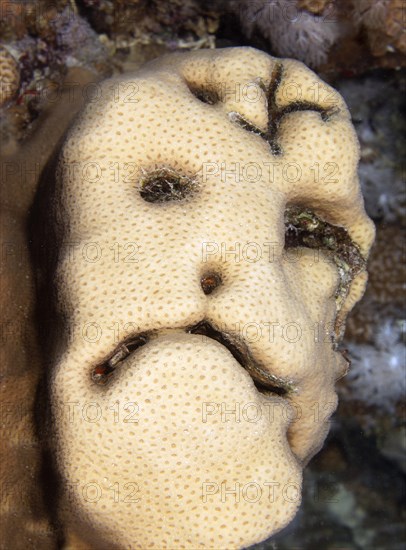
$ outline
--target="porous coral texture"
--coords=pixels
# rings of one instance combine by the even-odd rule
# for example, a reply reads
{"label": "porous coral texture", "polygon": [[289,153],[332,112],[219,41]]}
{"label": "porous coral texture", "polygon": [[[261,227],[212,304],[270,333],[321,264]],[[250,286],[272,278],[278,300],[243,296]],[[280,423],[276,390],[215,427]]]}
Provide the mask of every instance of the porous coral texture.
{"label": "porous coral texture", "polygon": [[10,100],[18,91],[20,80],[20,75],[17,61],[13,57],[6,48],[0,46],[0,106],[2,106]]}
{"label": "porous coral texture", "polygon": [[341,97],[300,62],[276,59],[248,47],[170,55],[147,65],[139,72],[103,82],[96,100],[89,103],[68,136],[60,154],[54,201],[60,255],[56,277],[57,309],[66,321],[66,337],[60,345],[50,382],[57,463],[63,486],[63,522],[97,548],[241,548],[262,540],[289,523],[299,505],[301,468],[322,446],[336,402],[334,382],[346,371],[346,360],[331,347],[333,327],[362,295],[366,271],[357,274],[344,302],[335,302],[340,276],[330,254],[301,247],[285,249],[285,208],[296,205],[313,211],[327,222],[344,228],[365,259],[375,232],[365,213],[356,173],[359,151],[348,111]]}
{"label": "porous coral texture", "polygon": [[320,15],[331,2],[331,0],[298,0],[297,4],[300,9],[304,9],[314,14]]}

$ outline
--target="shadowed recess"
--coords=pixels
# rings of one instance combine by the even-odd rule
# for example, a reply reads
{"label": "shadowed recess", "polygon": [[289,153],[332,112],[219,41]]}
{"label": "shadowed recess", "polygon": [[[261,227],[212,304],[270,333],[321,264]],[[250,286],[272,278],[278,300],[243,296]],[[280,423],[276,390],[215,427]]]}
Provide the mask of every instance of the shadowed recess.
{"label": "shadowed recess", "polygon": [[146,174],[142,179],[140,186],[140,195],[146,202],[155,203],[162,203],[174,201],[180,201],[186,199],[196,191],[197,187],[197,182],[191,178],[168,168],[162,168]]}
{"label": "shadowed recess", "polygon": [[348,293],[349,287],[354,278],[366,268],[366,262],[361,253],[358,246],[354,243],[345,228],[333,225],[325,221],[311,210],[298,206],[289,206],[285,212],[285,248],[305,247],[320,250],[328,254],[337,267],[340,277],[340,283],[336,293],[336,298],[339,306],[341,305]]}
{"label": "shadowed recess", "polygon": [[93,368],[91,376],[93,382],[100,385],[106,384],[116,370],[129,355],[146,344],[150,340],[147,334],[141,334],[140,335],[132,336],[128,338],[117,346],[113,352],[107,359],[105,359]]}
{"label": "shadowed recess", "polygon": [[221,285],[222,281],[221,275],[213,272],[209,272],[204,274],[201,278],[201,286],[204,294],[209,295],[218,287]]}
{"label": "shadowed recess", "polygon": [[220,96],[217,90],[205,88],[204,86],[198,86],[192,85],[187,82],[186,83],[191,93],[200,101],[209,105],[214,105],[220,101]]}

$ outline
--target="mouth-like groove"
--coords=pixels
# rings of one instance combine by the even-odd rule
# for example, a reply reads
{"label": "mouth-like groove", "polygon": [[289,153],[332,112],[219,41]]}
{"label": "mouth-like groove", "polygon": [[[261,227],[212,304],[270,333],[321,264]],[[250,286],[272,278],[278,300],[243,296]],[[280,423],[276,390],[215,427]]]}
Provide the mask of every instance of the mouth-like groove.
{"label": "mouth-like groove", "polygon": [[[253,359],[247,345],[240,339],[233,335],[216,330],[208,321],[204,320],[197,324],[186,329],[186,332],[197,335],[202,335],[216,341],[228,349],[237,362],[250,374],[257,389],[262,393],[269,393],[284,397],[287,397],[294,389],[292,383],[276,376],[262,369]],[[95,366],[91,372],[91,378],[94,384],[105,386],[127,357],[149,342],[158,335],[156,331],[150,331],[127,337],[104,359]]]}
{"label": "mouth-like groove", "polygon": [[118,345],[108,357],[94,367],[91,374],[92,381],[99,385],[105,385],[109,380],[120,364],[123,361],[132,353],[147,343],[150,339],[148,333],[142,333],[137,335],[128,337]]}
{"label": "mouth-like groove", "polygon": [[239,364],[249,373],[253,380],[255,385],[260,392],[268,392],[285,397],[292,391],[292,386],[290,382],[283,380],[276,376],[267,372],[257,365],[253,359],[248,348],[244,342],[232,335],[216,330],[209,322],[204,320],[189,328],[188,332],[192,334],[199,334],[215,340],[228,349]]}

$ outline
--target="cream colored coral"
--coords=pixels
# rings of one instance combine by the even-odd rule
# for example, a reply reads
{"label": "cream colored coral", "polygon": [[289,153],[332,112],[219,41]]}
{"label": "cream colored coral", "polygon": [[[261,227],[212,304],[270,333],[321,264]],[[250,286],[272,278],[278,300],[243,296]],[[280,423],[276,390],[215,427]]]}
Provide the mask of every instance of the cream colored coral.
{"label": "cream colored coral", "polygon": [[20,80],[20,74],[17,62],[7,49],[1,46],[0,47],[0,106],[2,106],[16,94],[19,88]]}
{"label": "cream colored coral", "polygon": [[305,9],[310,12],[318,15],[322,13],[326,7],[330,2],[330,0],[298,0],[297,4],[299,9]]}
{"label": "cream colored coral", "polygon": [[[340,321],[363,292],[365,272],[359,273],[338,313],[335,297],[340,276],[330,256],[307,248],[285,249],[285,207],[295,205],[312,210],[329,223],[344,227],[365,257],[373,239],[373,226],[365,214],[357,177],[358,145],[346,106],[340,96],[298,61],[276,59],[248,47],[171,55],[148,64],[139,73],[102,82],[97,99],[89,103],[67,137],[60,156],[54,201],[60,255],[56,276],[57,308],[66,323],[50,382],[55,434],[55,451],[63,489],[63,519],[68,528],[96,548],[241,548],[262,540],[289,523],[299,505],[301,468],[320,448],[328,429],[328,419],[336,407],[335,380],[346,371],[345,360],[332,348],[331,335],[338,314]],[[96,383],[112,370],[116,370],[106,385]],[[262,489],[258,501],[252,498],[254,490]]]}

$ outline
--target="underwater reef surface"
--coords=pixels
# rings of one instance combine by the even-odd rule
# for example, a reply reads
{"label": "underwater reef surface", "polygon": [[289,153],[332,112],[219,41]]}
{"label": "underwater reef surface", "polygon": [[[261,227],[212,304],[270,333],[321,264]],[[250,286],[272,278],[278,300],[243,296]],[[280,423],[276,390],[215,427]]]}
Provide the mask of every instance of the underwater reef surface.
{"label": "underwater reef surface", "polygon": [[[59,132],[47,132],[46,122],[53,113],[68,125],[73,104],[59,101],[67,76],[77,82],[80,89],[100,78],[132,70],[164,52],[213,47],[252,45],[275,55],[288,55],[309,62],[347,101],[361,145],[360,176],[367,212],[377,225],[377,237],[369,263],[370,278],[366,293],[349,317],[344,343],[353,364],[348,375],[339,382],[340,404],[332,422],[332,429],[324,446],[305,471],[303,503],[297,518],[286,530],[269,541],[254,547],[258,550],[371,549],[400,550],[404,548],[406,511],[405,506],[406,483],[405,328],[406,223],[405,168],[401,158],[405,158],[405,114],[404,33],[399,33],[399,17],[404,17],[404,5],[397,0],[327,2],[323,1],[273,2],[274,10],[297,9],[281,19],[285,30],[283,40],[273,28],[275,20],[258,27],[258,17],[241,22],[242,8],[250,2],[210,2],[191,0],[113,2],[109,0],[53,1],[1,2],[0,42],[7,51],[0,79],[3,89],[12,93],[0,95],[0,135],[5,160],[23,159],[27,166],[38,164],[38,145],[41,141],[41,164],[55,145]],[[31,380],[22,375],[28,360],[39,362],[33,331],[32,281],[24,244],[24,222],[35,187],[35,175],[14,174],[1,188],[4,217],[2,233],[5,241],[15,243],[23,252],[21,258],[2,267],[3,321],[25,323],[28,328],[21,344],[24,352],[16,358],[14,342],[3,347],[4,364],[11,364],[29,396]],[[26,441],[25,478],[28,485],[39,478],[36,441]],[[50,547],[54,532],[43,525],[26,533],[44,547]],[[45,521],[44,504],[38,502],[38,522]],[[295,49],[294,42],[299,33],[306,48]],[[259,9],[268,9],[272,2],[257,2]],[[4,464],[13,459],[4,450]],[[31,423],[25,411],[21,422]],[[10,373],[2,366],[2,380]],[[324,40],[324,48],[319,49],[319,39]],[[8,182],[13,182],[14,189],[7,189]],[[32,376],[37,380],[38,370]]]}

